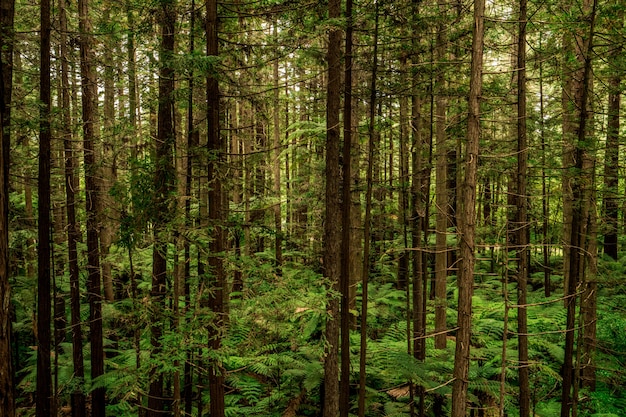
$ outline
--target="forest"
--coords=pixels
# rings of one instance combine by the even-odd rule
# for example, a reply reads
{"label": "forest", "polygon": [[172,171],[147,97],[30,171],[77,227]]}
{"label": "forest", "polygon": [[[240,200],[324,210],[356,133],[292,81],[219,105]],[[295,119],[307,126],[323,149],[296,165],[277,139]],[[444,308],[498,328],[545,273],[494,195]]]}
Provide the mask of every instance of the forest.
{"label": "forest", "polygon": [[0,417],[350,417],[624,417],[626,413],[626,180],[622,97],[626,72],[625,0],[121,0],[0,0]]}

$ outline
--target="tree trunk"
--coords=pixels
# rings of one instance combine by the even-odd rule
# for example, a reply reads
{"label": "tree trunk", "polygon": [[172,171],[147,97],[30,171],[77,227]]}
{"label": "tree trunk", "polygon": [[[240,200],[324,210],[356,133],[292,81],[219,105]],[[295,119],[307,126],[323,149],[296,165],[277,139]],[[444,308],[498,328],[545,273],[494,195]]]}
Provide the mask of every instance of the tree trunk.
{"label": "tree trunk", "polygon": [[[279,94],[279,61],[275,59],[273,69],[274,88],[273,105],[273,147],[272,166],[273,190],[276,201],[273,206],[273,210],[275,231],[275,260],[277,268],[277,272],[280,276],[282,273],[283,258],[282,245],[283,238],[281,208],[281,171],[280,156],[281,152],[280,139],[280,117]],[[277,22],[273,24],[274,36],[277,37],[278,33]]]}
{"label": "tree trunk", "polygon": [[50,259],[51,253],[50,240],[51,236],[50,211],[50,179],[51,141],[50,118],[51,102],[50,79],[50,58],[51,6],[49,0],[41,1],[40,59],[40,99],[41,103],[39,124],[40,128],[38,185],[38,244],[37,337],[37,388],[36,417],[49,417],[52,412],[51,406],[52,390],[50,352],[51,344],[51,288]]}
{"label": "tree trunk", "polygon": [[0,56],[0,130],[2,134],[2,143],[0,147],[0,390],[3,394],[0,398],[0,415],[8,417],[15,417],[15,403],[13,362],[11,352],[11,298],[9,280],[9,237],[8,233],[9,219],[9,174],[10,132],[8,128],[10,124],[10,111],[12,84],[12,56],[13,46],[12,41],[14,6],[13,0],[2,0],[0,4],[0,22],[2,26],[0,33],[0,48],[3,52]]}
{"label": "tree trunk", "polygon": [[[65,183],[69,274],[70,284],[70,311],[72,334],[72,360],[74,371],[74,377],[80,381],[84,380],[83,336],[81,314],[80,281],[77,244],[80,240],[80,231],[76,218],[76,207],[75,190],[78,190],[77,160],[71,133],[70,93],[67,42],[67,20],[65,0],[60,0],[59,7],[59,13],[61,60],[61,84],[62,94],[61,103],[62,131],[65,154]],[[76,384],[71,396],[72,417],[86,417],[85,395],[80,384]]]}
{"label": "tree trunk", "polygon": [[339,404],[341,417],[348,417],[350,408],[350,334],[351,314],[350,310],[351,236],[351,210],[352,206],[351,193],[352,169],[351,165],[352,159],[352,60],[353,39],[352,12],[352,0],[346,0],[346,9],[345,14],[347,25],[346,31],[345,48],[344,117],[343,124],[344,139],[342,153],[342,170],[341,235],[340,285],[341,307],[341,364],[340,395]]}
{"label": "tree trunk", "polygon": [[[152,287],[150,295],[152,306],[151,343],[152,347],[151,355],[158,358],[162,351],[160,339],[163,329],[165,318],[164,314],[165,306],[168,244],[170,240],[168,234],[168,225],[175,216],[172,212],[171,195],[174,188],[175,169],[173,159],[173,150],[176,138],[174,126],[174,74],[173,63],[175,43],[175,26],[176,22],[175,1],[169,0],[161,3],[162,9],[159,14],[161,18],[159,22],[161,35],[159,51],[159,98],[157,135],[155,143],[156,152],[154,184],[154,198],[155,215],[153,227],[154,231],[153,263],[152,268]],[[150,373],[150,381],[147,417],[159,417],[166,408],[163,387],[164,375],[160,369],[152,369]]]}
{"label": "tree trunk", "polygon": [[479,155],[480,123],[480,100],[482,89],[482,79],[485,0],[476,0],[474,4],[474,19],[468,121],[467,141],[464,162],[465,167],[464,178],[461,194],[461,209],[458,217],[460,253],[461,257],[458,280],[458,312],[455,357],[453,373],[454,379],[452,393],[452,417],[465,417],[467,408],[468,375],[470,360],[471,317],[475,258],[476,200],[477,166]]}
{"label": "tree trunk", "polygon": [[371,218],[373,183],[373,172],[375,149],[375,134],[376,83],[378,60],[379,9],[378,1],[375,6],[375,24],[373,38],[373,56],[371,80],[370,87],[368,133],[368,151],[366,179],[365,213],[364,224],[363,247],[362,289],[360,342],[359,377],[358,417],[365,417],[366,380],[366,360],[367,338],[368,290],[370,262],[369,258],[371,238]]}
{"label": "tree trunk", "polygon": [[526,0],[520,0],[519,17],[519,27],[517,49],[517,64],[516,68],[517,82],[517,160],[516,215],[516,237],[518,264],[517,272],[518,312],[517,316],[518,330],[519,388],[519,397],[520,417],[528,417],[530,413],[530,400],[527,314],[526,306],[527,300],[527,283],[529,275],[530,258],[529,239],[529,225],[527,212],[528,202],[527,190],[528,162],[528,147],[526,121],[526,30],[527,18],[527,7]]}
{"label": "tree trunk", "polygon": [[[443,71],[441,69],[437,72],[436,85],[435,113],[436,147],[436,242],[435,265],[435,349],[445,349],[447,344],[446,321],[448,253],[447,246],[447,235],[449,207],[447,183],[447,155],[448,151],[445,128],[446,122],[446,111],[447,101],[443,95],[444,83]],[[443,62],[445,55],[445,46],[446,42],[443,22],[438,28],[436,39],[436,58],[438,62]],[[445,16],[445,3],[439,0],[438,5],[439,12]]]}
{"label": "tree trunk", "polygon": [[[207,79],[207,120],[208,134],[207,147],[211,156],[208,166],[209,199],[208,214],[210,225],[213,229],[213,239],[210,245],[209,267],[212,275],[209,287],[209,307],[215,315],[213,320],[208,329],[209,350],[220,351],[224,324],[224,294],[226,279],[223,261],[225,246],[225,227],[224,223],[226,219],[225,192],[223,188],[221,172],[224,161],[224,146],[220,134],[220,95],[217,75],[210,73]],[[210,417],[224,417],[225,410],[224,395],[224,371],[217,361],[211,360],[208,371],[210,403]],[[218,25],[217,0],[206,0],[207,15],[206,24],[207,48],[207,57],[217,57],[219,53],[218,44]]]}
{"label": "tree trunk", "polygon": [[[325,277],[331,290],[328,297],[326,324],[326,343],[324,365],[324,394],[323,417],[334,417],[339,414],[340,404],[338,359],[340,318],[339,313],[339,300],[332,292],[341,292],[339,287],[341,270],[341,242],[340,172],[339,161],[340,125],[341,64],[340,60],[341,50],[341,29],[332,26],[329,32],[329,40],[327,56],[328,74],[327,97],[327,110],[326,159],[325,176],[326,180],[325,203],[324,242],[323,264]],[[338,19],[341,15],[341,0],[330,0],[328,6],[329,19]]]}
{"label": "tree trunk", "polygon": [[[620,140],[619,136],[620,122],[620,107],[622,74],[621,70],[614,70],[608,80],[608,99],[607,132],[605,151],[603,204],[605,229],[603,241],[603,252],[614,260],[618,259],[618,224],[619,202],[618,177]],[[610,62],[616,62],[622,57],[622,43],[617,41],[610,53]],[[617,14],[615,20],[617,27],[612,30],[619,31],[623,27],[624,11],[621,5],[622,1],[618,0]]]}
{"label": "tree trunk", "polygon": [[588,31],[585,37],[582,29],[575,34],[576,56],[577,61],[580,66],[573,78],[572,90],[574,101],[574,108],[579,110],[578,119],[574,130],[573,157],[573,164],[569,166],[572,189],[572,203],[571,230],[569,245],[570,249],[569,258],[565,258],[563,262],[569,265],[569,275],[565,277],[568,286],[566,334],[561,403],[561,417],[569,417],[571,409],[577,401],[577,397],[572,398],[571,389],[576,382],[573,360],[574,351],[576,307],[578,284],[584,280],[585,272],[584,264],[585,252],[587,248],[587,218],[585,214],[585,207],[589,208],[587,199],[590,195],[592,183],[592,170],[585,162],[588,152],[593,152],[586,139],[588,120],[590,116],[588,106],[588,100],[591,72],[591,59],[597,2],[593,0],[592,4],[587,0],[583,6],[584,20],[589,23]]}
{"label": "tree trunk", "polygon": [[[97,209],[99,205],[99,191],[98,181],[99,175],[95,159],[95,147],[97,127],[97,87],[95,67],[95,56],[93,51],[92,28],[89,12],[89,5],[88,0],[79,0],[79,20],[82,92],[83,140],[85,175],[87,245],[88,277],[88,287],[90,311],[89,320],[91,351],[91,378],[95,379],[104,373],[103,333],[101,304],[102,300],[98,226]],[[99,388],[92,391],[92,417],[105,417],[105,388]]]}

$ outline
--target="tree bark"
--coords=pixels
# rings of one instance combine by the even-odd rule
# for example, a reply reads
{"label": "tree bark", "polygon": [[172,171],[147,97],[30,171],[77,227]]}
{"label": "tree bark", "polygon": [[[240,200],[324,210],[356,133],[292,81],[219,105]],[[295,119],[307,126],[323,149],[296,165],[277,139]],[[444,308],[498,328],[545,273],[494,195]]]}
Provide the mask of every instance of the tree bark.
{"label": "tree bark", "polygon": [[[329,43],[327,55],[328,72],[326,126],[327,130],[326,139],[326,159],[325,176],[326,180],[325,199],[324,246],[323,260],[324,274],[330,290],[328,298],[325,336],[326,342],[324,365],[324,394],[323,417],[334,417],[338,415],[340,410],[339,375],[339,329],[340,325],[339,306],[339,299],[332,293],[341,291],[339,287],[341,270],[341,219],[339,150],[340,136],[341,64],[340,60],[341,50],[341,29],[337,27],[331,27],[329,33]],[[330,0],[328,6],[328,13],[329,19],[338,19],[341,15],[341,0]]]}
{"label": "tree bark", "polygon": [[573,138],[573,164],[567,167],[572,186],[572,205],[571,228],[568,245],[570,249],[569,257],[563,260],[569,267],[569,275],[565,277],[568,287],[566,303],[567,309],[565,350],[564,355],[562,390],[561,403],[561,417],[569,417],[572,407],[577,401],[577,397],[572,398],[571,389],[576,382],[573,360],[574,353],[577,292],[579,283],[584,280],[585,272],[584,261],[588,243],[587,238],[588,225],[585,211],[591,191],[593,170],[585,162],[588,152],[593,152],[586,140],[587,124],[590,116],[588,106],[588,100],[591,72],[591,54],[593,47],[593,37],[595,29],[595,20],[597,4],[596,0],[587,0],[583,6],[584,20],[588,25],[588,31],[585,36],[582,29],[576,32],[574,42],[576,46],[576,58],[580,66],[573,78],[572,92],[574,96],[574,108],[578,110],[578,120],[575,126]]}
{"label": "tree bark", "polygon": [[527,6],[526,0],[520,0],[519,17],[519,27],[517,49],[517,64],[516,68],[517,80],[517,160],[516,215],[516,238],[518,263],[517,274],[518,312],[517,317],[518,329],[519,389],[519,397],[520,417],[528,417],[530,413],[529,365],[527,313],[526,307],[527,299],[527,286],[530,262],[529,236],[527,183],[528,169],[528,147],[526,121],[526,40]]}
{"label": "tree bark", "polygon": [[[618,228],[619,198],[618,181],[620,138],[619,139],[622,70],[614,70],[608,81],[608,99],[607,132],[605,151],[604,178],[604,190],[603,197],[605,230],[603,240],[603,252],[616,261],[618,257]],[[618,6],[616,12],[615,20],[617,27],[613,29],[617,31],[623,27],[624,13],[621,0],[617,0]],[[622,43],[617,41],[610,53],[610,62],[616,62],[622,57]]]}
{"label": "tree bark", "polygon": [[[224,145],[220,133],[220,94],[217,73],[210,72],[207,78],[207,118],[208,136],[207,145],[210,156],[208,167],[209,198],[208,209],[208,218],[213,231],[213,239],[210,245],[209,267],[211,276],[209,288],[209,307],[215,315],[208,329],[209,350],[219,351],[223,334],[225,314],[224,303],[224,294],[226,282],[225,270],[223,263],[224,251],[226,247],[224,223],[226,218],[225,193],[223,188],[221,172],[224,161]],[[208,370],[210,405],[210,417],[224,417],[225,410],[224,395],[224,370],[217,361],[212,360]],[[206,0],[207,17],[206,19],[207,57],[217,57],[219,53],[217,0]]]}
{"label": "tree bark", "polygon": [[484,40],[484,22],[485,0],[475,0],[474,5],[474,19],[468,121],[467,141],[464,162],[465,167],[464,178],[461,193],[461,209],[458,216],[460,255],[461,255],[458,280],[458,311],[455,356],[453,375],[454,379],[452,394],[452,417],[465,417],[467,408],[468,375],[470,360],[471,317],[475,258],[476,200],[477,166],[479,154],[480,124],[480,100],[482,89],[483,48]]}
{"label": "tree bark", "polygon": [[12,84],[12,57],[13,45],[12,40],[14,8],[14,0],[2,0],[0,4],[0,21],[2,29],[0,33],[0,62],[0,130],[2,137],[2,142],[0,146],[0,390],[3,394],[0,398],[0,415],[8,417],[15,417],[14,371],[11,350],[11,297],[9,279],[9,236],[8,232],[9,220],[9,176],[10,130],[10,111]]}
{"label": "tree bark", "polygon": [[350,334],[351,316],[350,309],[351,237],[351,211],[352,205],[351,194],[352,168],[351,164],[352,160],[352,65],[353,59],[352,54],[353,44],[352,8],[353,4],[352,0],[346,0],[346,8],[345,15],[347,23],[345,45],[345,50],[344,115],[343,126],[344,138],[342,152],[342,177],[341,232],[340,289],[341,299],[341,367],[340,392],[340,417],[348,417],[350,408]]}
{"label": "tree bark", "polygon": [[[95,159],[95,144],[98,130],[97,115],[97,85],[95,67],[95,55],[93,51],[92,27],[89,15],[89,0],[79,0],[79,22],[81,65],[83,140],[85,175],[86,209],[88,289],[90,310],[89,319],[91,350],[91,378],[95,379],[104,373],[103,333],[101,305],[102,299],[97,208],[99,204],[99,188],[98,181],[99,175]],[[92,417],[105,417],[105,388],[99,388],[92,391]]]}
{"label": "tree bark", "polygon": [[51,250],[50,241],[51,237],[50,210],[50,177],[51,141],[50,118],[51,103],[50,78],[50,57],[51,7],[49,0],[42,0],[40,8],[41,17],[40,44],[40,99],[41,103],[39,125],[40,131],[39,154],[38,189],[38,258],[37,323],[37,384],[36,417],[48,417],[52,412],[51,406],[52,392],[51,367],[50,357],[51,351],[51,285],[50,262]]}
{"label": "tree bark", "polygon": [[369,110],[368,131],[368,152],[366,178],[365,213],[364,222],[363,247],[362,289],[361,323],[360,338],[359,377],[358,417],[365,417],[366,380],[366,366],[368,303],[368,292],[370,261],[371,225],[372,221],[371,217],[372,205],[373,181],[373,171],[376,139],[375,139],[376,77],[377,77],[378,55],[379,15],[379,1],[375,6],[375,22],[373,38],[373,50],[372,71],[370,85]]}
{"label": "tree bark", "polygon": [[[435,276],[435,349],[445,349],[447,344],[446,321],[448,256],[447,243],[447,234],[449,207],[447,168],[448,160],[447,156],[448,150],[445,130],[447,101],[443,94],[444,82],[443,70],[437,71],[436,86],[435,112],[436,148],[436,182],[435,186],[436,200],[436,233]],[[442,22],[438,27],[436,39],[436,58],[438,62],[443,62],[445,55],[445,44],[444,25]],[[438,4],[439,13],[445,16],[445,3],[440,0]]]}
{"label": "tree bark", "polygon": [[[171,193],[174,188],[175,169],[173,159],[173,150],[176,138],[174,126],[174,72],[173,65],[175,42],[175,31],[176,17],[174,0],[161,2],[160,18],[159,77],[159,95],[157,137],[155,143],[156,152],[154,184],[154,203],[155,213],[153,229],[154,235],[151,300],[152,308],[151,340],[152,350],[151,355],[159,357],[162,350],[160,339],[163,329],[166,289],[167,259],[169,238],[167,233],[168,225],[174,217]],[[163,385],[164,378],[163,371],[154,368],[150,372],[150,381],[147,417],[159,417],[166,408]]]}
{"label": "tree bark", "polygon": [[[76,204],[75,191],[78,190],[77,160],[74,149],[71,132],[70,93],[67,42],[67,20],[65,0],[60,0],[59,7],[60,42],[61,54],[61,116],[63,121],[62,128],[63,141],[65,152],[65,182],[68,252],[68,258],[70,285],[70,311],[72,334],[72,361],[74,369],[74,377],[80,381],[84,380],[83,335],[80,309],[81,305],[80,294],[80,281],[77,244],[80,240],[80,230],[76,218]],[[72,417],[82,417],[86,416],[85,395],[80,384],[76,384],[71,396]]]}

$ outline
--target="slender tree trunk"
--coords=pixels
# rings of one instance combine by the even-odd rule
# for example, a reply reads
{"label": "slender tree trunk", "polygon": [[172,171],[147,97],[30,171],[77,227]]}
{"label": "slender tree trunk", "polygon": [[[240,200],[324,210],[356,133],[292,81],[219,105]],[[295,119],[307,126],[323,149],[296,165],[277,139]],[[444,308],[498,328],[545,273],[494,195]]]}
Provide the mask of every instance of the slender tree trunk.
{"label": "slender tree trunk", "polygon": [[[618,224],[619,202],[618,179],[620,141],[619,137],[620,121],[620,106],[622,74],[621,70],[615,69],[609,78],[607,134],[605,150],[604,179],[604,191],[603,196],[605,232],[603,242],[603,252],[614,260],[618,259]],[[622,57],[622,43],[617,40],[610,54],[610,62],[616,62]],[[622,1],[618,0],[617,14],[615,20],[617,27],[613,30],[619,30],[623,27],[624,15]]]}
{"label": "slender tree trunk", "polygon": [[[176,5],[174,0],[161,2],[160,19],[159,23],[161,35],[159,53],[160,66],[158,87],[159,91],[158,119],[157,134],[155,146],[156,150],[154,185],[155,193],[154,197],[155,217],[153,226],[155,243],[153,249],[152,286],[150,296],[153,310],[152,315],[151,337],[152,355],[158,358],[162,350],[160,338],[162,334],[165,318],[163,313],[165,306],[168,245],[170,239],[167,232],[169,224],[174,217],[171,206],[171,194],[174,187],[175,169],[173,159],[173,150],[176,138],[174,126],[174,73],[173,64],[175,43]],[[152,417],[159,417],[166,408],[164,389],[164,375],[161,369],[153,369],[150,373],[150,381],[147,416]]]}
{"label": "slender tree trunk", "polygon": [[589,25],[587,35],[582,35],[582,28],[575,36],[576,53],[577,61],[581,66],[578,72],[579,77],[574,77],[573,91],[575,108],[579,110],[578,119],[574,132],[573,157],[573,165],[568,166],[572,183],[572,203],[571,232],[569,244],[570,249],[569,258],[563,260],[569,264],[569,276],[565,277],[568,285],[567,316],[561,403],[561,417],[569,417],[573,404],[577,403],[577,398],[572,398],[571,390],[576,380],[573,361],[574,351],[576,306],[578,285],[584,278],[584,253],[587,248],[587,219],[584,213],[586,202],[591,188],[592,171],[585,165],[586,153],[592,151],[586,141],[587,125],[589,117],[588,100],[591,72],[591,54],[593,46],[593,37],[595,28],[596,0],[591,5],[588,0],[583,6],[584,19]]}
{"label": "slender tree trunk", "polygon": [[[215,351],[219,351],[224,329],[224,295],[226,279],[223,261],[225,246],[225,237],[224,222],[226,218],[225,193],[222,182],[221,169],[224,162],[224,146],[220,134],[220,96],[218,80],[215,74],[210,74],[207,78],[207,116],[208,136],[207,145],[211,158],[208,165],[208,180],[210,189],[209,194],[208,216],[213,228],[213,239],[210,245],[209,267],[212,275],[210,284],[209,305],[215,316],[208,329],[209,349]],[[224,397],[224,369],[213,359],[209,365],[209,379],[210,413],[211,417],[224,417],[225,410]],[[219,53],[218,44],[218,25],[217,0],[206,0],[207,16],[206,20],[207,56],[217,57]]]}
{"label": "slender tree trunk", "polygon": [[[114,155],[114,148],[117,144],[114,128],[115,120],[115,92],[114,67],[115,63],[114,56],[114,42],[111,34],[105,35],[103,54],[104,64],[103,78],[104,82],[103,127],[104,140],[102,142],[101,157],[102,161],[101,198],[102,203],[99,208],[100,228],[100,248],[104,297],[108,301],[114,301],[114,289],[112,271],[112,264],[108,257],[111,246],[115,237],[115,233],[118,216],[110,191],[117,178],[116,159]],[[104,2],[103,20],[107,22],[112,20],[111,11],[112,5],[110,0]]]}
{"label": "slender tree trunk", "polygon": [[12,82],[12,55],[13,47],[12,40],[14,5],[13,0],[0,1],[0,22],[2,26],[0,33],[0,51],[4,52],[0,56],[0,132],[2,139],[0,147],[0,390],[3,394],[0,398],[0,415],[8,417],[15,417],[15,399],[13,362],[11,352],[11,298],[9,280],[9,241],[8,237],[9,219],[9,193],[10,113]]}
{"label": "slender tree trunk", "polygon": [[[273,158],[272,165],[273,187],[274,196],[277,200],[273,207],[275,231],[275,258],[278,275],[282,274],[282,267],[283,259],[282,244],[283,238],[281,208],[281,171],[280,156],[281,152],[280,139],[280,117],[279,94],[279,62],[275,59],[273,69],[274,88],[273,105]],[[275,21],[273,31],[276,38],[278,34],[277,24]]]}
{"label": "slender tree trunk", "polygon": [[[59,12],[61,59],[61,115],[63,122],[62,133],[65,152],[65,181],[68,251],[68,259],[70,283],[70,311],[72,334],[72,361],[74,369],[74,377],[80,381],[84,380],[83,335],[80,309],[81,305],[80,294],[80,281],[77,244],[80,240],[80,232],[76,217],[76,203],[75,192],[78,188],[77,162],[71,132],[70,93],[67,42],[67,20],[65,0],[60,0],[59,7]],[[85,395],[79,382],[71,394],[72,417],[86,417]]]}
{"label": "slender tree trunk", "polygon": [[[95,55],[93,51],[92,28],[89,13],[89,5],[88,0],[79,0],[79,21],[81,64],[82,95],[83,137],[85,175],[86,209],[88,289],[90,310],[89,319],[91,350],[91,378],[95,379],[104,373],[103,333],[101,304],[102,300],[97,210],[99,203],[98,173],[95,158],[95,147],[97,127],[97,87],[95,67]],[[105,417],[105,388],[99,388],[92,391],[92,417]]]}
{"label": "slender tree trunk", "polygon": [[345,50],[344,113],[343,127],[344,137],[342,153],[342,174],[341,235],[340,285],[341,303],[341,364],[340,397],[339,404],[341,417],[348,417],[350,408],[350,332],[351,316],[350,309],[351,237],[351,210],[352,206],[351,193],[352,169],[351,165],[352,159],[352,67],[353,60],[352,53],[353,43],[352,9],[353,5],[352,0],[346,0],[346,8],[345,15],[347,23],[345,45]]}
{"label": "slender tree trunk", "polygon": [[516,217],[518,270],[517,271],[518,312],[517,316],[518,330],[519,387],[519,397],[520,417],[528,417],[530,413],[530,399],[527,314],[526,306],[527,300],[527,284],[529,273],[530,260],[529,237],[529,227],[527,210],[528,204],[527,190],[528,162],[528,147],[526,121],[526,39],[527,7],[526,0],[520,0],[519,17],[519,28],[517,50],[517,125],[517,170]]}
{"label": "slender tree trunk", "polygon": [[51,289],[50,258],[51,254],[50,239],[50,179],[51,141],[50,118],[51,105],[50,76],[50,55],[51,7],[49,0],[43,0],[41,4],[40,57],[40,99],[41,103],[39,124],[40,128],[38,188],[38,263],[37,320],[37,389],[36,412],[37,417],[49,417],[52,412],[51,406],[52,390],[50,352],[51,344]]}
{"label": "slender tree trunk", "polygon": [[[544,297],[550,297],[551,293],[550,262],[549,225],[549,196],[546,169],[545,111],[544,96],[543,61],[539,61],[539,93],[541,148],[541,162],[542,192],[542,214],[543,218],[542,223],[543,267],[544,277]],[[541,46],[541,40],[539,44]]]}
{"label": "slender tree trunk", "polygon": [[[334,417],[338,415],[340,410],[339,373],[339,329],[340,325],[339,306],[339,300],[332,292],[341,292],[339,287],[341,270],[341,222],[339,148],[340,138],[341,67],[340,57],[341,53],[341,30],[337,27],[332,27],[329,32],[329,41],[327,57],[328,70],[327,105],[326,165],[325,170],[326,185],[325,198],[324,249],[323,257],[324,275],[331,290],[328,298],[326,325],[326,343],[324,365],[324,394],[323,417]],[[330,0],[328,6],[329,19],[338,19],[341,15],[341,0]]]}
{"label": "slender tree trunk", "polygon": [[461,192],[461,201],[462,207],[458,216],[460,252],[461,256],[458,281],[458,312],[455,357],[453,373],[454,380],[452,394],[452,417],[465,417],[467,408],[468,375],[470,360],[471,317],[475,258],[476,200],[477,166],[479,155],[480,123],[480,100],[482,89],[483,48],[484,38],[484,22],[485,0],[476,0],[474,4],[474,19],[469,104],[467,141],[464,162],[465,167],[464,180]]}
{"label": "slender tree trunk", "polygon": [[[447,239],[448,217],[449,212],[447,166],[448,162],[447,155],[448,151],[445,128],[447,100],[443,95],[444,83],[444,71],[438,70],[436,81],[435,118],[436,144],[436,241],[435,266],[435,349],[445,349],[447,342],[446,335],[447,276],[448,260]],[[442,22],[438,27],[436,39],[436,60],[441,63],[445,57],[445,47],[446,41],[444,33],[444,26]],[[438,5],[439,13],[445,16],[445,2],[439,0]]]}
{"label": "slender tree trunk", "polygon": [[378,57],[379,13],[379,3],[377,2],[375,6],[375,24],[373,38],[373,57],[370,87],[368,133],[368,153],[366,177],[366,185],[363,252],[361,318],[359,372],[359,383],[358,416],[365,417],[366,377],[366,366],[368,295],[369,273],[370,261],[371,225],[372,221],[371,217],[373,184],[373,171],[376,139],[375,139],[376,77],[377,77]]}

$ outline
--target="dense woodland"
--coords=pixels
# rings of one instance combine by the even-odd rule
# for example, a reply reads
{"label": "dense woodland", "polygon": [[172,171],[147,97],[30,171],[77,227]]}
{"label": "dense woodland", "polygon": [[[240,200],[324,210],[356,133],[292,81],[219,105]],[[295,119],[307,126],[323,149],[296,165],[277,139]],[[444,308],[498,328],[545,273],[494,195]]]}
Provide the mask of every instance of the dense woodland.
{"label": "dense woodland", "polygon": [[625,0],[420,1],[416,0],[232,0],[77,0],[0,0],[0,402],[0,416],[346,417],[503,416],[617,417],[626,415],[626,188],[621,100],[626,72]]}

